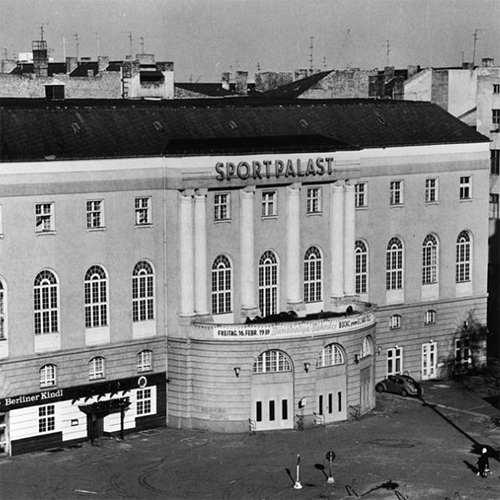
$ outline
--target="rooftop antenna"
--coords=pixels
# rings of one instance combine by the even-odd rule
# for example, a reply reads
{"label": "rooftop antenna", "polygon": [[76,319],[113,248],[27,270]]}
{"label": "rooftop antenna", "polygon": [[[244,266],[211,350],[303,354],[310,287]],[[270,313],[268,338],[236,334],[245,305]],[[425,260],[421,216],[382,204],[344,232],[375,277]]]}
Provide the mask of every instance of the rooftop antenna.
{"label": "rooftop antenna", "polygon": [[66,61],[66,40],[64,35],[62,36],[63,44],[63,60]]}
{"label": "rooftop antenna", "polygon": [[390,44],[389,40],[386,40],[386,44],[385,45],[387,50],[386,53],[387,61],[386,66],[389,67],[389,63],[390,49]]}
{"label": "rooftop antenna", "polygon": [[8,53],[7,48],[4,47],[3,49],[4,53],[4,59],[8,59]]}
{"label": "rooftop antenna", "polygon": [[326,71],[326,56],[323,56],[323,70]]}
{"label": "rooftop antenna", "polygon": [[316,37],[312,36],[310,38],[310,72],[312,73],[314,69],[313,58],[314,40],[314,38]]}
{"label": "rooftop antenna", "polygon": [[98,32],[96,32],[96,42],[97,56],[99,59],[100,53],[100,41]]}
{"label": "rooftop antenna", "polygon": [[481,31],[486,31],[482,29],[475,29],[475,31],[473,35],[473,49],[472,66],[474,69],[475,57],[476,49],[476,45],[478,38],[478,32]]}
{"label": "rooftop antenna", "polygon": [[48,23],[40,23],[40,40],[43,41],[44,39],[44,26],[50,24]]}
{"label": "rooftop antenna", "polygon": [[256,67],[257,68],[257,72],[260,73],[261,69],[260,63],[258,61]]}
{"label": "rooftop antenna", "polygon": [[142,54],[146,53],[144,51],[144,37],[140,37],[141,43],[141,52]]}
{"label": "rooftop antenna", "polygon": [[73,36],[75,40],[76,46],[76,55],[78,61],[79,59],[79,36],[78,34],[74,34]]}
{"label": "rooftop antenna", "polygon": [[132,31],[129,31],[128,33],[130,45],[130,52],[131,60],[133,57],[133,42]]}

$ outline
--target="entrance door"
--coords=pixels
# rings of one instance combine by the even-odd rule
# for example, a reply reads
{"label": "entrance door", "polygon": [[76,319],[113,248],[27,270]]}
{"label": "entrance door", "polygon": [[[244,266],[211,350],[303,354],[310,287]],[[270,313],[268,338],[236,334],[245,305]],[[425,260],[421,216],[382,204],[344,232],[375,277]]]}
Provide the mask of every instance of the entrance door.
{"label": "entrance door", "polygon": [[371,378],[371,374],[372,370],[371,366],[367,366],[360,371],[360,400],[361,412],[364,413],[372,408],[373,404],[373,382]]}
{"label": "entrance door", "polygon": [[9,440],[8,425],[8,413],[0,413],[0,455],[9,454],[10,452]]}
{"label": "entrance door", "polygon": [[293,428],[294,423],[293,392],[293,387],[292,372],[289,373],[260,375],[254,376],[252,382],[252,399],[251,418],[255,424],[255,430],[286,429]]}
{"label": "entrance door", "polygon": [[430,342],[422,344],[422,380],[428,380],[436,377],[437,361],[437,347],[435,342]]}
{"label": "entrance door", "polygon": [[317,400],[317,413],[324,416],[324,423],[336,421],[345,420],[347,416],[346,379],[344,374],[327,378],[317,380],[316,390]]}
{"label": "entrance door", "polygon": [[104,417],[94,413],[92,413],[87,415],[87,433],[90,438],[92,444],[94,440],[99,438],[103,436],[104,422]]}

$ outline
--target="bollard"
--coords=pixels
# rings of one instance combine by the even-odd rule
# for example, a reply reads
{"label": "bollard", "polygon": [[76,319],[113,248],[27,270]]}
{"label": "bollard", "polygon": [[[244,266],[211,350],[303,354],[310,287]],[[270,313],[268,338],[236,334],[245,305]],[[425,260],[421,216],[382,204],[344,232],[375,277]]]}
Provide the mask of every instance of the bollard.
{"label": "bollard", "polygon": [[302,486],[300,482],[300,456],[301,455],[297,454],[297,458],[296,475],[296,480],[294,485],[294,489],[302,489]]}

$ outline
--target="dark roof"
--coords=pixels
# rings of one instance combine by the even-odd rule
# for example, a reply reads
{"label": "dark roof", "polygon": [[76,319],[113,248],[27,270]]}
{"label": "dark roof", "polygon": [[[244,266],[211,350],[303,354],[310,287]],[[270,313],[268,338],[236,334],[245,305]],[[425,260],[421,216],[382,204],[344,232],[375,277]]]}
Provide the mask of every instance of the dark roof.
{"label": "dark roof", "polygon": [[183,83],[175,82],[174,86],[178,88],[182,89],[205,96],[218,97],[229,96],[235,94],[232,90],[223,88],[221,83]]}
{"label": "dark roof", "polygon": [[180,99],[158,101],[142,100],[100,100],[96,99],[53,101],[41,99],[0,99],[0,161],[34,161],[48,159],[77,159],[196,154],[228,154],[245,151],[295,151],[300,150],[333,151],[346,149],[462,143],[490,142],[488,138],[478,133],[436,105],[428,102],[363,99],[272,101],[247,97],[227,99]]}
{"label": "dark roof", "polygon": [[[15,75],[30,74],[34,73],[34,63],[18,63],[18,65],[9,73]],[[66,74],[66,63],[48,63],[48,76],[52,76],[56,74]]]}
{"label": "dark roof", "polygon": [[276,99],[277,98],[282,98],[295,99],[311,88],[320,81],[331,73],[331,71],[324,71],[309,76],[281,86],[277,88],[262,93],[263,97]]}
{"label": "dark roof", "polygon": [[85,61],[79,63],[77,67],[70,73],[70,77],[88,77],[88,71],[92,71],[92,76],[95,76],[98,72],[98,62],[94,61]]}

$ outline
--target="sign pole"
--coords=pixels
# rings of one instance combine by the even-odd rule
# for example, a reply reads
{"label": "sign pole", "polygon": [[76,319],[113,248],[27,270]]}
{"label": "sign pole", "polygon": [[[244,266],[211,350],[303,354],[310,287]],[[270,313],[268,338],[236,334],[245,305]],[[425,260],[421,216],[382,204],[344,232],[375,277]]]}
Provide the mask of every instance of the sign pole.
{"label": "sign pole", "polygon": [[300,482],[300,456],[301,455],[297,454],[296,477],[296,481],[294,485],[294,489],[302,489],[302,486]]}
{"label": "sign pole", "polygon": [[326,458],[329,462],[329,475],[327,479],[327,483],[333,484],[335,481],[333,475],[333,461],[335,458],[335,453],[332,451],[330,451],[326,453]]}

